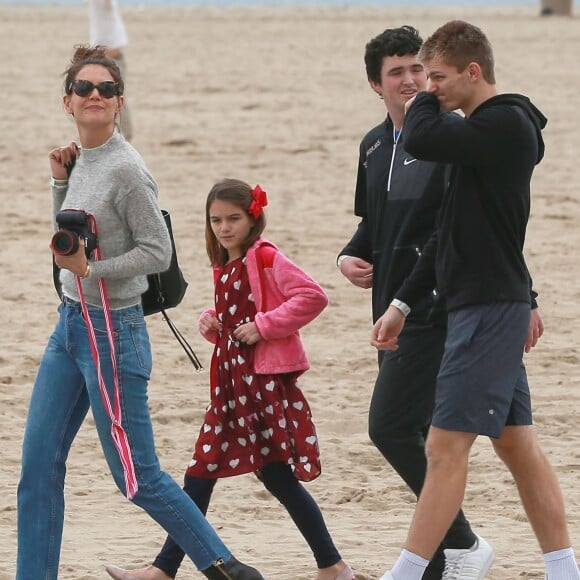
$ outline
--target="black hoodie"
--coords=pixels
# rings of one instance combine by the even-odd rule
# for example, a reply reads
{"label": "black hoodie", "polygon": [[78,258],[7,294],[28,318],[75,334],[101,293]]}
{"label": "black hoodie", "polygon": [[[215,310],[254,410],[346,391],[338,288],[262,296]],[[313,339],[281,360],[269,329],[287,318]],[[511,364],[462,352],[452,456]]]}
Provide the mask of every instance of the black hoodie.
{"label": "black hoodie", "polygon": [[448,311],[467,305],[512,301],[531,302],[535,306],[529,273],[522,253],[530,210],[530,181],[535,165],[543,158],[544,146],[541,131],[548,121],[528,98],[518,94],[501,94],[486,100],[467,118],[442,114],[436,97],[427,93],[419,93],[405,118],[406,150],[418,159],[450,163],[452,167],[449,186],[444,195],[436,232],[427,245],[413,272],[395,295],[411,307],[436,284],[445,299]]}

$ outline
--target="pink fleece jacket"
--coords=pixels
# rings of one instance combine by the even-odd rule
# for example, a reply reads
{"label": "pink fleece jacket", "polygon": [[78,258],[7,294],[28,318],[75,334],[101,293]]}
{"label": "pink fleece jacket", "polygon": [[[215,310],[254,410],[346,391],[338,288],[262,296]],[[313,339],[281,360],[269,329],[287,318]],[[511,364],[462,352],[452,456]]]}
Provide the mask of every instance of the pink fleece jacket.
{"label": "pink fleece jacket", "polygon": [[[247,250],[246,263],[251,290],[254,297],[257,313],[254,321],[262,339],[255,344],[254,359],[254,369],[257,374],[281,374],[291,372],[304,372],[310,367],[300,335],[299,330],[318,316],[328,304],[328,298],[325,292],[313,279],[278,250],[274,244],[264,239],[260,239]],[[209,341],[215,343],[217,336],[204,336]],[[202,315],[209,313],[215,316],[215,309],[205,310]]]}

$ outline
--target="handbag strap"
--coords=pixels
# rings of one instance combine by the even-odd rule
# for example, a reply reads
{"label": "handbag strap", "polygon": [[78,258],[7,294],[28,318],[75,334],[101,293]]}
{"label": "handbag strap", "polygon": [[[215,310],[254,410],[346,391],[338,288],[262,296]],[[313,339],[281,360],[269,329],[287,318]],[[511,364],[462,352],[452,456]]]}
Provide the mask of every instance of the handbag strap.
{"label": "handbag strap", "polygon": [[191,346],[169,317],[165,308],[161,306],[161,313],[165,321],[173,334],[183,349],[185,353],[193,365],[196,371],[202,371],[203,367],[199,359]]}

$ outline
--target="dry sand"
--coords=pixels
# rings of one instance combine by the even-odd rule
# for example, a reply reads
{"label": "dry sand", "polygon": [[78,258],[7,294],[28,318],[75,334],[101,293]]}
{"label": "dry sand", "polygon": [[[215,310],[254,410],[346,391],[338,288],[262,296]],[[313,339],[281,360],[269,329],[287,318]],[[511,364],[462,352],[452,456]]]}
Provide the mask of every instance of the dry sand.
{"label": "dry sand", "polygon": [[[159,182],[161,205],[171,211],[181,263],[190,284],[184,303],[171,315],[207,365],[211,349],[196,335],[195,322],[198,312],[211,302],[212,281],[203,246],[203,204],[207,192],[215,180],[227,175],[258,183],[270,193],[268,236],[326,287],[332,305],[303,332],[313,369],[301,381],[317,420],[323,457],[323,476],[307,486],[321,505],[340,550],[362,579],[378,579],[397,556],[412,514],[415,499],[370,443],[366,432],[368,403],[376,371],[376,354],[369,345],[370,293],[353,287],[335,270],[335,255],[356,228],[352,210],[358,143],[363,134],[385,116],[384,107],[366,84],[362,55],[365,42],[385,28],[412,23],[426,36],[445,21],[459,16],[484,28],[495,47],[499,90],[527,93],[548,117],[546,158],[535,173],[527,252],[546,325],[545,337],[527,359],[539,435],[561,479],[573,542],[580,546],[579,399],[577,320],[580,310],[578,247],[580,241],[577,166],[580,136],[578,110],[580,37],[577,17],[540,19],[536,5],[516,8],[256,8],[238,9],[125,7],[123,12],[130,36],[128,90],[135,126],[134,142]],[[60,107],[61,76],[74,45],[88,38],[85,5],[25,8],[0,6],[0,39],[4,109],[0,145],[2,215],[0,230],[0,263],[3,291],[0,300],[0,437],[3,469],[0,474],[0,580],[14,579],[16,546],[16,497],[22,434],[31,387],[43,348],[56,320],[48,245],[50,222],[47,151],[74,138],[74,127]],[[104,579],[106,562],[136,567],[150,561],[165,533],[116,490],[103,459],[91,419],[86,421],[71,451],[66,491],[67,507],[60,575],[61,579]],[[251,475],[220,482],[208,517],[235,553],[260,568],[267,578],[290,580],[314,578],[314,562],[305,543],[285,513]],[[482,438],[474,447],[465,507],[473,526],[493,544],[498,555],[489,579],[544,578],[543,561],[508,473],[491,452],[489,442]],[[181,482],[207,399],[207,370],[196,374],[162,320],[157,315],[149,320],[155,359],[150,398],[159,456],[165,469]],[[199,577],[188,561],[179,577]]]}

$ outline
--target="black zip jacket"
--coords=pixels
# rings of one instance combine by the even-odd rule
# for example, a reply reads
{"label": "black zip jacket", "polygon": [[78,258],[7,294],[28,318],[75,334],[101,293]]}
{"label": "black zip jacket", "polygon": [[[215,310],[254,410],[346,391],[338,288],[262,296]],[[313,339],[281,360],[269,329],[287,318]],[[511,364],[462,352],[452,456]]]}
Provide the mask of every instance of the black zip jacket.
{"label": "black zip jacket", "polygon": [[428,243],[413,273],[396,293],[396,297],[413,307],[436,283],[450,310],[469,305],[512,301],[531,302],[535,308],[535,293],[531,291],[531,279],[522,253],[530,209],[530,180],[535,166],[543,157],[544,145],[541,133],[547,121],[540,111],[525,96],[514,94],[497,95],[485,101],[467,118],[441,113],[437,97],[427,93],[419,93],[405,119],[406,149],[416,157],[424,160],[452,164],[450,183],[443,200],[436,233]]}
{"label": "black zip jacket", "polygon": [[[396,291],[413,269],[424,246],[435,230],[437,216],[443,195],[445,169],[443,165],[417,160],[404,149],[405,128],[395,144],[392,122],[388,116],[385,121],[373,129],[365,136],[360,145],[354,214],[362,218],[351,240],[339,254],[359,257],[373,264],[372,307],[374,321],[384,313],[393,298]],[[445,324],[445,309],[433,285],[411,312],[409,319],[420,323]]]}

